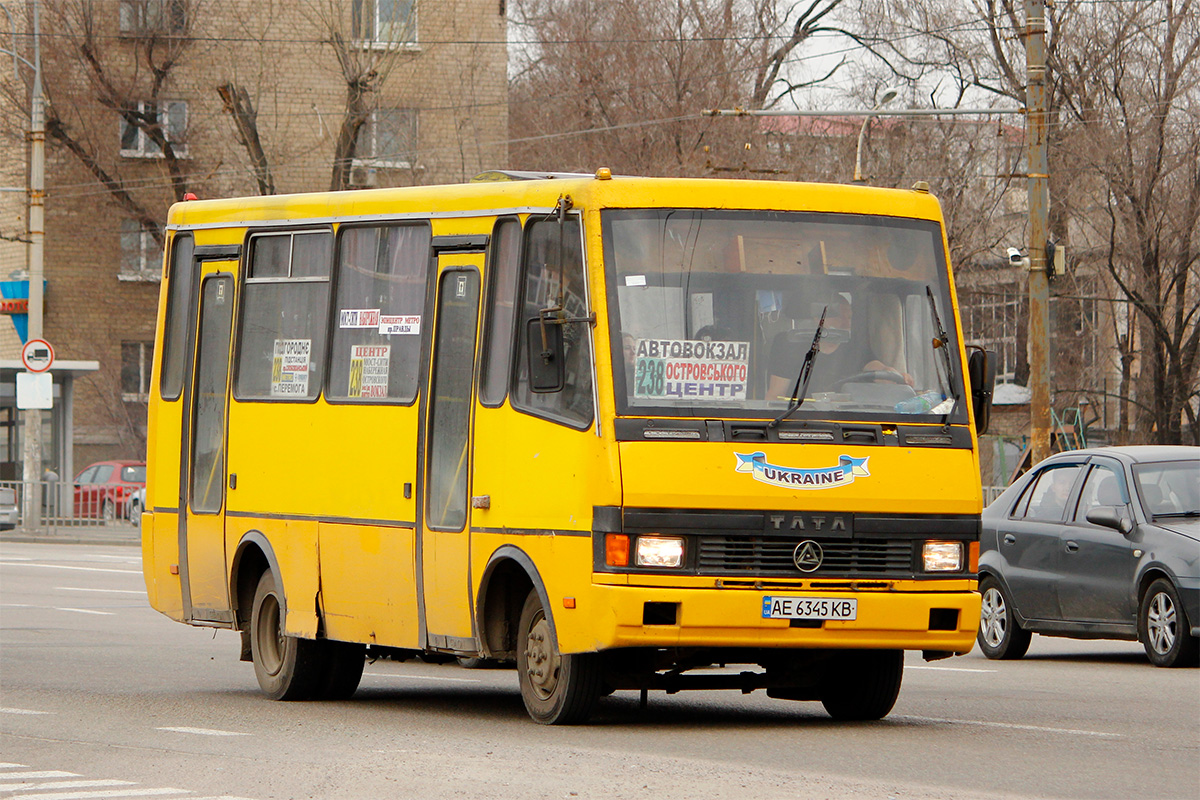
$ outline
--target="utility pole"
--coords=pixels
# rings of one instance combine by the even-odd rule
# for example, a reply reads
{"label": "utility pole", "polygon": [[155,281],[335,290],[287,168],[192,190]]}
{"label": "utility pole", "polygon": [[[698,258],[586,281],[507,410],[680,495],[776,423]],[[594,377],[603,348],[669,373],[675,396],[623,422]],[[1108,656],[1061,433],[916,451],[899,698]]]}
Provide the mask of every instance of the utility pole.
{"label": "utility pole", "polygon": [[[44,216],[45,136],[45,104],[43,92],[40,52],[40,37],[38,3],[34,0],[32,5],[34,57],[34,76],[31,95],[30,162],[29,195],[29,265],[28,340],[41,339],[43,334]],[[23,454],[23,517],[25,528],[41,527],[42,433],[41,409],[24,409],[23,414],[24,441]]]}
{"label": "utility pole", "polygon": [[1049,205],[1048,150],[1046,108],[1045,0],[1025,0],[1026,31],[1025,40],[1027,62],[1026,123],[1029,225],[1028,259],[1029,303],[1028,352],[1029,356],[1031,400],[1030,411],[1031,461],[1034,465],[1051,454],[1049,311],[1049,280],[1046,255]]}

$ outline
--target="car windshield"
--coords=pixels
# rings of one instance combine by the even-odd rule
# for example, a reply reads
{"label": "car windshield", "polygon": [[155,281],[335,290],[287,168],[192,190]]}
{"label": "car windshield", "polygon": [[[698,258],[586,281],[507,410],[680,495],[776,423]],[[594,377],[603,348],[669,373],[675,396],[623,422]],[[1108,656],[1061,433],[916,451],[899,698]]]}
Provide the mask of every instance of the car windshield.
{"label": "car windshield", "polygon": [[[933,221],[859,215],[765,211],[653,210],[608,210],[601,214],[610,294],[611,332],[615,369],[616,393],[620,412],[707,416],[777,416],[788,406],[820,326],[820,345],[811,361],[805,402],[797,417],[813,415],[896,419],[922,415],[965,423],[960,365],[940,226]],[[934,347],[944,327],[948,347]]]}
{"label": "car windshield", "polygon": [[1200,481],[1196,480],[1200,472],[1200,460],[1187,460],[1139,464],[1134,467],[1134,476],[1146,513],[1151,517],[1177,515],[1200,516]]}
{"label": "car windshield", "polygon": [[126,466],[121,469],[121,477],[122,481],[130,483],[144,483],[146,479],[146,469],[145,465],[139,465],[135,466]]}

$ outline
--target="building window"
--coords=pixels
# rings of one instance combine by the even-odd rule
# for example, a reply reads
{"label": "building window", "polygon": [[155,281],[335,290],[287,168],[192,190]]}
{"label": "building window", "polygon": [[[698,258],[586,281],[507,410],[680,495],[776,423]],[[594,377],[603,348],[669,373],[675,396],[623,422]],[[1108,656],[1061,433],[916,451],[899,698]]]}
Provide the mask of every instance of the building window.
{"label": "building window", "polygon": [[415,0],[352,0],[352,22],[354,39],[368,46],[415,45],[417,40],[416,11]]}
{"label": "building window", "polygon": [[153,352],[153,342],[122,342],[121,349],[122,358],[121,377],[122,399],[126,401],[148,402]]}
{"label": "building window", "polygon": [[162,256],[153,231],[144,227],[137,221],[125,218],[121,223],[121,266],[119,276],[119,280],[156,281],[161,280],[161,270]]}
{"label": "building window", "polygon": [[180,34],[184,32],[187,23],[186,4],[183,0],[119,0],[119,25],[120,33],[125,36],[146,36],[152,34]]}
{"label": "building window", "polygon": [[368,120],[359,130],[356,148],[356,165],[389,168],[410,168],[416,164],[416,150],[418,131],[418,113],[416,109],[379,109],[372,112]]}
{"label": "building window", "polygon": [[963,311],[964,334],[968,344],[978,345],[997,354],[997,380],[1002,383],[1013,381],[1018,370],[1021,353],[1019,348],[1021,328],[1028,323],[1024,305],[1026,297],[1016,285],[997,285],[975,290],[965,289],[960,292],[960,307]]}
{"label": "building window", "polygon": [[[138,102],[134,111],[146,121],[155,120],[162,129],[164,137],[172,146],[172,150],[177,157],[186,157],[185,137],[187,125],[187,103],[183,101],[167,101],[158,105],[150,101]],[[132,124],[122,116],[121,123],[121,155],[127,157],[163,157],[162,149],[148,134],[143,126]]]}

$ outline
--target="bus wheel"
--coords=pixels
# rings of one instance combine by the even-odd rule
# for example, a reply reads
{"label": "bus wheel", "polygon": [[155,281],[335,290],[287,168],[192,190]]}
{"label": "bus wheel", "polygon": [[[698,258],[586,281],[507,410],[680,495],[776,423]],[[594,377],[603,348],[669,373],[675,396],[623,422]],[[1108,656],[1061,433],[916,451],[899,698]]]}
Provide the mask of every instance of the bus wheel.
{"label": "bus wheel", "polygon": [[527,711],[534,720],[542,724],[576,724],[586,720],[601,694],[601,666],[598,654],[562,654],[558,651],[552,625],[535,590],[528,594],[520,616],[517,663],[521,693]]}
{"label": "bus wheel", "polygon": [[268,570],[260,577],[253,601],[251,621],[251,653],[257,679],[263,692],[273,700],[304,700],[312,697],[322,674],[319,646],[324,643],[287,636],[282,631],[282,604],[274,575]]}
{"label": "bus wheel", "polygon": [[819,689],[820,699],[828,713],[836,720],[879,720],[892,710],[898,696],[903,674],[903,650],[879,650],[875,651],[846,651],[836,654]]}
{"label": "bus wheel", "polygon": [[353,696],[361,680],[365,665],[366,654],[364,645],[330,640],[313,643],[319,645],[322,655],[320,667],[321,673],[314,696],[318,699],[327,700],[345,700]]}

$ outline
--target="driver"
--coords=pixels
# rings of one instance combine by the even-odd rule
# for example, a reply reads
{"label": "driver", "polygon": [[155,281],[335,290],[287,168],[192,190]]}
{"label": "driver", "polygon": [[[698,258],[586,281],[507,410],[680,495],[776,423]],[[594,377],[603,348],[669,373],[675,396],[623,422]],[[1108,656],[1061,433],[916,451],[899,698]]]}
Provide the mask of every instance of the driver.
{"label": "driver", "polygon": [[775,335],[768,357],[769,376],[767,394],[768,401],[786,401],[795,387],[804,358],[808,350],[823,308],[826,308],[825,321],[818,354],[813,365],[808,388],[810,392],[831,391],[838,379],[851,375],[858,371],[850,353],[851,305],[841,293],[835,293],[826,302],[804,303],[798,294],[792,296],[783,309],[786,316],[792,320],[792,328]]}
{"label": "driver", "polygon": [[[792,329],[776,334],[768,358],[769,377],[767,395],[768,401],[787,401],[795,387],[797,378],[823,307],[826,315],[818,353],[813,366],[808,388],[810,392],[826,392],[836,390],[839,380],[863,373],[884,372],[896,374],[891,379],[880,376],[863,379],[868,381],[913,384],[912,377],[874,358],[864,364],[854,352],[851,343],[852,308],[846,297],[840,293],[835,293],[825,302],[812,304],[811,315],[805,312],[805,305],[795,294],[785,306],[784,312],[792,321]],[[796,324],[807,317],[807,323]]]}

